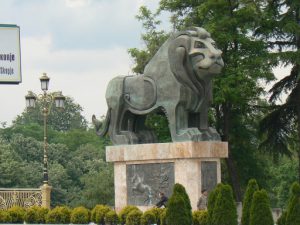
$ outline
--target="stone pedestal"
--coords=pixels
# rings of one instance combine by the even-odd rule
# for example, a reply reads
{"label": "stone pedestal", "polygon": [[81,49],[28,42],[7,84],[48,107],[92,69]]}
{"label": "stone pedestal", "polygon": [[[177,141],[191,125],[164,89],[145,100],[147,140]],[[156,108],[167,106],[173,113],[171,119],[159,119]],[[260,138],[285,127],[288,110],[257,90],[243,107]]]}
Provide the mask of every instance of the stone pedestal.
{"label": "stone pedestal", "polygon": [[211,190],[217,183],[221,182],[221,173],[220,158],[228,158],[228,146],[226,142],[212,142],[207,141],[203,142],[183,142],[133,145],[119,146],[110,146],[106,148],[106,161],[114,163],[115,201],[115,207],[117,212],[127,205],[136,205],[143,211],[154,206],[158,199],[158,192],[162,191],[169,197],[172,193],[172,188],[175,183],[180,183],[185,187],[190,199],[193,210],[196,210],[196,205],[203,189]]}
{"label": "stone pedestal", "polygon": [[41,187],[42,197],[42,207],[44,207],[50,209],[51,193],[51,191],[52,187],[47,184],[43,184]]}

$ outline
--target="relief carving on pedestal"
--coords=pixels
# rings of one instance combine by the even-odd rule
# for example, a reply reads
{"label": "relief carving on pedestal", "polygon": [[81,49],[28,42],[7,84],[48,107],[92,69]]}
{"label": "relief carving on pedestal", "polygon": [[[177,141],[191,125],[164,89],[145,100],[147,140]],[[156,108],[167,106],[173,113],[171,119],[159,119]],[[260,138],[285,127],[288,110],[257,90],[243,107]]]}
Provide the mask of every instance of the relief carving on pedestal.
{"label": "relief carving on pedestal", "polygon": [[171,196],[172,190],[174,183],[174,163],[152,163],[150,164],[139,164],[127,165],[126,169],[127,177],[127,205],[149,206],[154,205],[159,201],[158,194],[160,192],[164,192],[166,196]]}

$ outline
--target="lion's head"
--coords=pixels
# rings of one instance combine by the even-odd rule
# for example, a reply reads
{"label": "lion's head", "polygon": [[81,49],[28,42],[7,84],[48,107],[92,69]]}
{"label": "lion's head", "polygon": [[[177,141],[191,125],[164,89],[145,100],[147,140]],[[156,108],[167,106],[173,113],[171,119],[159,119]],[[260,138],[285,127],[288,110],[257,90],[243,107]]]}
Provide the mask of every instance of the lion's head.
{"label": "lion's head", "polygon": [[194,72],[195,72],[200,76],[212,74],[210,75],[220,74],[221,70],[224,65],[223,61],[221,57],[222,51],[218,49],[214,40],[210,36],[208,32],[202,28],[195,28],[195,31],[190,31],[191,34],[190,39],[190,47],[188,52]]}
{"label": "lion's head", "polygon": [[181,32],[177,32],[171,35],[165,43],[161,47],[145,68],[144,73],[149,76],[174,76],[179,82],[193,90],[193,92],[199,96],[208,95],[208,89],[210,89],[210,82],[213,76],[221,72],[221,70],[224,65],[223,61],[221,57],[222,51],[217,48],[215,43],[208,32],[205,29],[197,27],[193,27]]}

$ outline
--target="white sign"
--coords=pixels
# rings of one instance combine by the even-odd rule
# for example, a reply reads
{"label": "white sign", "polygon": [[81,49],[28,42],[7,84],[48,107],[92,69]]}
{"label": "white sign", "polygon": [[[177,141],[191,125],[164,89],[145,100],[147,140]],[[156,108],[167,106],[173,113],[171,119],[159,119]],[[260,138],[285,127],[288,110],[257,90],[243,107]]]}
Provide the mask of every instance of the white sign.
{"label": "white sign", "polygon": [[13,83],[17,84],[21,82],[21,65],[20,42],[20,28],[15,25],[4,25],[0,24],[0,83],[9,83],[13,84]]}

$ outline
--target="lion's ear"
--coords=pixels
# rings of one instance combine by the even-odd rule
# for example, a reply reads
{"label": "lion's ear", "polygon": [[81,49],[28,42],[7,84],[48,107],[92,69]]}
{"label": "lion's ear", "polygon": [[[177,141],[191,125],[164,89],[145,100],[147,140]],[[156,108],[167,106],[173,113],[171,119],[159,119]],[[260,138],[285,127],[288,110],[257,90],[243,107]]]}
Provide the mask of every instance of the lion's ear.
{"label": "lion's ear", "polygon": [[170,64],[170,68],[174,76],[178,81],[179,82],[186,86],[191,88],[195,93],[199,93],[199,92],[198,88],[194,85],[185,65],[188,60],[188,54],[190,43],[190,37],[186,35],[182,35],[173,40],[169,47],[168,54],[168,56]]}

